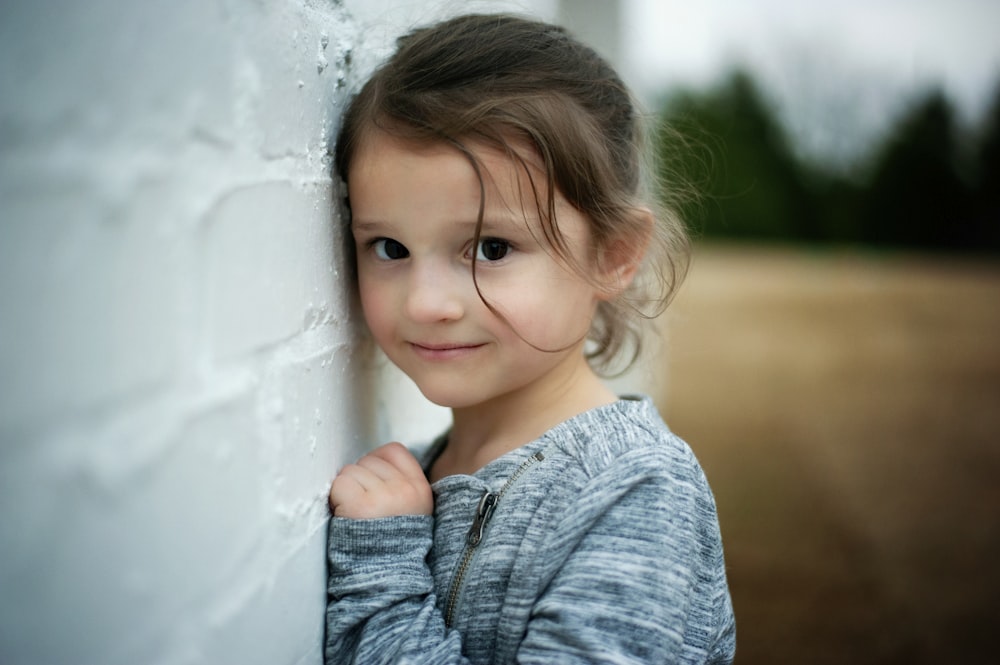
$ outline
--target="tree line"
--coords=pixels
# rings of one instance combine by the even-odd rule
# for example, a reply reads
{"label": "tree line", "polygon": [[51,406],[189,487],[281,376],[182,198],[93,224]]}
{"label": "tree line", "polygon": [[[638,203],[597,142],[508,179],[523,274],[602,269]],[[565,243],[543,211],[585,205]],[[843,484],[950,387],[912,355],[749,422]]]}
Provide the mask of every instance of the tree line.
{"label": "tree line", "polygon": [[660,165],[664,182],[686,181],[699,195],[681,199],[681,208],[696,237],[752,241],[857,244],[879,247],[1000,254],[1000,87],[979,131],[962,131],[952,104],[941,90],[931,90],[911,105],[881,142],[850,172],[797,156],[784,129],[749,74],[737,71],[715,87],[700,91],[678,91],[667,98],[660,115],[669,131],[658,133]]}

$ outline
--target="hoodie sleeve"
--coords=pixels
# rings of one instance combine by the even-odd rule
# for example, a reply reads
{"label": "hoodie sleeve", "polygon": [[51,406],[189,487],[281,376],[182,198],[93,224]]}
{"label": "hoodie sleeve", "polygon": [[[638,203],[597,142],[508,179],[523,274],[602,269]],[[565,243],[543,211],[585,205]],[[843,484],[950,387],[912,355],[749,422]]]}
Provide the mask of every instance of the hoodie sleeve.
{"label": "hoodie sleeve", "polygon": [[357,520],[333,517],[330,522],[328,550],[329,566],[325,650],[325,662],[329,665],[352,663],[374,664],[399,662],[441,664],[466,662],[461,655],[461,640],[458,632],[446,630],[441,613],[436,607],[432,575],[426,561],[431,546],[433,517],[427,516],[404,516],[369,520]]}

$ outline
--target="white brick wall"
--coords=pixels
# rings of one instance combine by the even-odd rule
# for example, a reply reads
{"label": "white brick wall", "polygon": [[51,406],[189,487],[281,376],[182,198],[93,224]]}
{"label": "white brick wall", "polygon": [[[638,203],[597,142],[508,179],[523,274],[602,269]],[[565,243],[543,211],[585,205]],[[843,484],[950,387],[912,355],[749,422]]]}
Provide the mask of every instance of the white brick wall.
{"label": "white brick wall", "polygon": [[3,3],[0,13],[0,507],[0,663],[48,664],[320,663],[325,595],[326,494],[332,472],[374,440],[372,380],[349,313],[334,198],[325,154],[353,76],[346,55],[361,44],[357,26],[334,0],[206,0]]}

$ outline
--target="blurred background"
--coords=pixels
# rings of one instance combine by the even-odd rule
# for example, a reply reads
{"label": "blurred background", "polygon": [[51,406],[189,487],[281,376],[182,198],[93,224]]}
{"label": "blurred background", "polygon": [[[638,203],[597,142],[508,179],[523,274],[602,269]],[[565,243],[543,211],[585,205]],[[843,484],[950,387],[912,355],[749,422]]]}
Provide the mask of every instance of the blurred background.
{"label": "blurred background", "polygon": [[[993,662],[1000,580],[1000,343],[1000,39],[1000,3],[983,0],[852,0],[820,4],[780,0],[675,2],[659,0],[565,0],[561,2],[487,3],[563,22],[617,64],[655,119],[664,201],[681,207],[696,240],[688,282],[659,324],[664,342],[660,361],[637,379],[655,393],[670,426],[693,445],[716,492],[738,624],[737,663],[911,664]],[[390,2],[387,14],[369,4],[373,23],[420,18],[412,3]]]}
{"label": "blurred background", "polygon": [[993,565],[1000,557],[1000,88],[999,4],[885,0],[815,4],[778,0],[622,3],[625,69],[661,123],[658,139],[665,199],[681,206],[697,240],[689,280],[661,323],[665,341],[658,399],[668,423],[695,448],[716,491],[738,623],[737,663],[917,663],[992,662],[1000,578]]}

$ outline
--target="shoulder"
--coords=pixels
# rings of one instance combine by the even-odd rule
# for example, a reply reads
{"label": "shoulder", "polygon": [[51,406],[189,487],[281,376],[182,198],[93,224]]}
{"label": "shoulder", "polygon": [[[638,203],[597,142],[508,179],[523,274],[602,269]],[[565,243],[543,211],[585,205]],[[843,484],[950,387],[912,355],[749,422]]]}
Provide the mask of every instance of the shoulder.
{"label": "shoulder", "polygon": [[717,530],[716,504],[704,472],[690,446],[667,427],[649,398],[620,401],[570,420],[549,432],[548,469],[555,492],[563,498],[562,508],[570,522],[585,523],[613,513],[620,519],[640,512],[639,518],[657,523],[670,522],[687,530],[713,532]]}
{"label": "shoulder", "polygon": [[667,427],[650,398],[641,396],[632,398],[624,398],[610,405],[589,411],[565,422],[550,430],[545,436],[549,441],[549,451],[563,457],[587,480],[621,474],[664,474],[680,481],[686,479],[700,483],[704,481],[702,470],[690,446]]}

